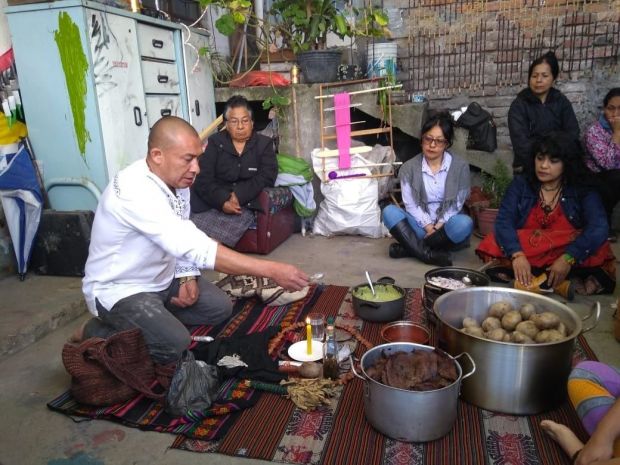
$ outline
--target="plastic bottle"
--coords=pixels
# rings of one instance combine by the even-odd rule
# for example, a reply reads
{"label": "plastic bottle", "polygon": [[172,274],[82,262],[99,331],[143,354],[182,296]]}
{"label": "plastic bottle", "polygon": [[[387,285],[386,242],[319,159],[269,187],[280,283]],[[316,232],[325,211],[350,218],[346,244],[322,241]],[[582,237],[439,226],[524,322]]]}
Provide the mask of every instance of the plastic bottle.
{"label": "plastic bottle", "polygon": [[323,347],[323,377],[334,380],[338,379],[339,373],[338,358],[338,344],[335,337],[335,329],[333,316],[327,319],[326,338]]}

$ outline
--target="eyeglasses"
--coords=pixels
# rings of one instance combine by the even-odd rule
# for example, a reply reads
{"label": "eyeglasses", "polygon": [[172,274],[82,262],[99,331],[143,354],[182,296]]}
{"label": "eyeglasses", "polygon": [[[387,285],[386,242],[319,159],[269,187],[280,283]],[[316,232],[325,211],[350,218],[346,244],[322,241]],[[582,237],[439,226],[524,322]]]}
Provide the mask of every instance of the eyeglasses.
{"label": "eyeglasses", "polygon": [[422,142],[428,145],[432,145],[435,144],[438,146],[444,146],[447,144],[447,140],[443,138],[434,138],[431,136],[426,135],[422,137]]}
{"label": "eyeglasses", "polygon": [[238,119],[231,119],[227,120],[227,123],[233,126],[239,126],[237,125],[246,126],[251,123],[251,120],[248,118],[244,118],[240,120]]}

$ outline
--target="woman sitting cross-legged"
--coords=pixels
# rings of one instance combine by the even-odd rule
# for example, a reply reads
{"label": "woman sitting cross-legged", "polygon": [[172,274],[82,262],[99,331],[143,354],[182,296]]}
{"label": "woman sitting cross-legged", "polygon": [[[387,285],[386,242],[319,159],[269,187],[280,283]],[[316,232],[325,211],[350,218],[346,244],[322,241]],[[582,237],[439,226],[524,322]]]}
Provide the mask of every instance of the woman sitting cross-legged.
{"label": "woman sitting cross-legged", "polygon": [[254,132],[251,107],[245,98],[237,95],[228,99],[224,112],[226,130],[210,136],[206,150],[200,158],[200,171],[191,189],[191,220],[210,237],[230,247],[234,247],[245,232],[254,223],[256,210],[260,210],[258,196],[265,187],[273,187],[278,173],[278,166],[272,140],[268,137]]}
{"label": "woman sitting cross-legged", "polygon": [[543,420],[540,425],[544,431],[564,449],[575,465],[586,465],[590,464],[605,465],[620,464],[620,369],[596,361],[586,361],[578,364],[571,373],[568,383],[568,391],[570,400],[590,437],[585,444],[566,426],[549,420]]}
{"label": "woman sitting cross-legged", "polygon": [[580,147],[571,135],[561,132],[552,132],[534,145],[535,155],[527,167],[525,175],[514,178],[501,203],[495,225],[495,234],[487,234],[475,252],[485,261],[498,260],[498,265],[485,271],[495,280],[508,281],[514,278],[519,286],[529,289],[534,286],[538,286],[555,289],[568,278],[574,283],[576,292],[581,294],[612,293],[616,284],[615,258],[607,241],[608,229],[605,212],[599,194],[582,182],[588,177]]}
{"label": "woman sitting cross-legged", "polygon": [[[620,201],[620,86],[610,90],[603,99],[603,110],[597,121],[588,127],[585,133],[584,139],[586,150],[586,164],[595,174],[597,188],[600,194],[607,214],[607,218],[611,226],[612,213],[615,207]],[[617,235],[612,232],[611,237],[617,240]]]}
{"label": "woman sitting cross-legged", "polygon": [[384,208],[382,214],[383,222],[397,242],[390,245],[389,254],[391,258],[414,257],[426,263],[441,266],[448,266],[452,264],[449,251],[468,246],[473,227],[472,218],[460,212],[470,192],[470,175],[469,166],[463,159],[446,151],[451,145],[454,131],[451,116],[447,113],[440,113],[427,120],[422,129],[422,152],[402,165],[399,174],[404,210],[392,204]]}

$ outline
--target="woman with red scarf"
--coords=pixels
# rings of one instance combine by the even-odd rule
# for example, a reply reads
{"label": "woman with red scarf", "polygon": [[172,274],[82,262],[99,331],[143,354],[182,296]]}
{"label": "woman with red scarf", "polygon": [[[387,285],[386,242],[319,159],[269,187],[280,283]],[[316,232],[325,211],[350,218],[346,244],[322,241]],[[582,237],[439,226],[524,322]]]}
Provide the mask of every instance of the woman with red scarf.
{"label": "woman with red scarf", "polygon": [[486,270],[492,279],[507,281],[514,279],[524,288],[530,288],[545,273],[547,278],[541,286],[555,288],[569,278],[574,285],[576,292],[582,294],[612,293],[616,284],[615,259],[607,240],[609,227],[600,197],[595,191],[578,180],[587,178],[582,152],[572,136],[561,132],[552,132],[535,144],[533,158],[527,167],[525,175],[514,178],[501,204],[495,224],[495,233],[486,236],[475,252],[485,261],[497,260],[499,264]]}

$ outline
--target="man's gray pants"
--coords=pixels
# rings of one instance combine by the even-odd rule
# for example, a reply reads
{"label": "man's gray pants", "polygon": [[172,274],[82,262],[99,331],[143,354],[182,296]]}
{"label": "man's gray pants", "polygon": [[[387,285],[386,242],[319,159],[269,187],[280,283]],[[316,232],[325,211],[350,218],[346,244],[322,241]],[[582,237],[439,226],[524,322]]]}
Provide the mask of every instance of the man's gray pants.
{"label": "man's gray pants", "polygon": [[164,364],[177,361],[190,344],[191,340],[187,326],[215,325],[227,319],[232,314],[232,301],[226,293],[213,284],[203,279],[198,279],[200,294],[196,303],[189,307],[181,308],[170,303],[170,299],[178,295],[179,280],[175,278],[169,287],[163,291],[140,293],[121,299],[109,310],[105,308],[97,301],[98,318],[91,319],[84,328],[84,338],[95,337],[106,338],[115,333],[134,328],[140,328],[153,360],[157,363]]}

